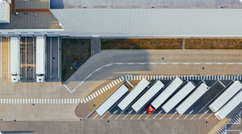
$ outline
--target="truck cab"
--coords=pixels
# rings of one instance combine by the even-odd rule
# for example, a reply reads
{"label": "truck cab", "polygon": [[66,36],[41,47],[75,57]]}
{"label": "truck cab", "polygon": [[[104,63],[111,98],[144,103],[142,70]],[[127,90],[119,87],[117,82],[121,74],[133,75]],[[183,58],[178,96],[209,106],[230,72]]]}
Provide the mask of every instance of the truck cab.
{"label": "truck cab", "polygon": [[36,77],[36,81],[40,83],[46,82],[45,81],[45,75],[43,74],[38,74]]}
{"label": "truck cab", "polygon": [[13,75],[12,73],[11,78],[12,82],[15,83],[20,83],[20,76],[16,74],[17,75]]}

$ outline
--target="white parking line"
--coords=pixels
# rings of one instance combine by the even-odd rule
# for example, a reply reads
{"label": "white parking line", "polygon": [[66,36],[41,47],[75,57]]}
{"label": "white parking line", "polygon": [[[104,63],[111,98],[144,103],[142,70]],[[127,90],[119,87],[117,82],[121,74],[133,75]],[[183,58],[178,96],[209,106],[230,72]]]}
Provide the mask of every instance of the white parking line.
{"label": "white parking line", "polygon": [[137,118],[139,119],[147,112],[145,111],[144,110],[143,114],[142,114]]}
{"label": "white parking line", "polygon": [[150,114],[145,118],[146,120],[150,115]]}
{"label": "white parking line", "polygon": [[218,81],[223,87],[227,87],[219,80]]}
{"label": "white parking line", "polygon": [[169,118],[170,120],[176,113],[177,115],[177,111]]}
{"label": "white parking line", "polygon": [[205,114],[203,114],[198,118],[200,119],[206,114],[207,114],[209,110],[208,110],[203,113]]}
{"label": "white parking line", "polygon": [[107,119],[110,119],[113,115],[117,113],[118,110],[114,111],[114,113]]}
{"label": "white parking line", "polygon": [[193,110],[189,112],[190,113],[186,115],[183,119],[185,119],[191,114],[193,114],[191,113],[195,110],[193,108]]}
{"label": "white parking line", "polygon": [[127,82],[133,89],[134,87],[128,80]]}
{"label": "white parking line", "polygon": [[96,116],[92,119],[95,119],[98,115],[97,113]]}
{"label": "white parking line", "polygon": [[123,119],[125,119],[128,115],[132,113],[133,110],[131,110],[126,116],[125,115]]}
{"label": "white parking line", "polygon": [[132,118],[138,114],[136,113],[129,119],[134,119]]}
{"label": "white parking line", "polygon": [[158,112],[153,118],[154,120],[162,111],[162,110]]}
{"label": "white parking line", "polygon": [[181,115],[180,115],[175,119],[177,120]]}
{"label": "white parking line", "polygon": [[118,117],[124,112],[122,112],[114,119],[118,119]]}
{"label": "white parking line", "polygon": [[159,119],[161,119],[168,113],[166,113]]}
{"label": "white parking line", "polygon": [[212,113],[205,119],[207,119],[212,115],[214,114]]}

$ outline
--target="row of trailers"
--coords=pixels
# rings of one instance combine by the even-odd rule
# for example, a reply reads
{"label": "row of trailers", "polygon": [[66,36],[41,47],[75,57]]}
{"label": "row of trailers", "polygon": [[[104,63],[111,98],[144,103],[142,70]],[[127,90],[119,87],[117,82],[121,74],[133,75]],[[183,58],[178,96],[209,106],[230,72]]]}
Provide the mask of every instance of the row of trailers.
{"label": "row of trailers", "polygon": [[[189,81],[184,82],[179,78],[177,77],[173,80],[166,86],[159,80],[152,83],[149,82],[144,78],[140,81],[128,95],[123,98],[123,96],[127,93],[128,89],[124,84],[119,87],[104,103],[99,106],[96,112],[101,116],[107,111],[115,104],[119,102],[117,106],[123,111],[131,105],[132,109],[137,112],[138,112],[152,100],[151,104],[146,109],[148,113],[152,113],[156,109],[160,107],[167,113],[171,111],[172,109],[176,107],[176,111],[181,115],[185,113],[197,100],[209,90],[209,88],[206,83],[200,83],[197,87],[193,82]],[[209,108],[214,112],[216,117],[221,120],[227,116],[242,100],[242,90],[241,92],[242,84],[238,81],[236,81],[228,87],[217,99],[210,104]],[[150,88],[146,92],[142,94],[146,88]],[[123,99],[119,101],[122,97]],[[138,96],[143,95],[140,97]]]}
{"label": "row of trailers", "polygon": [[[20,49],[21,51],[20,44],[20,38],[18,37],[10,37],[10,48],[11,72],[11,78],[12,82],[16,83],[20,83],[21,74],[20,69]],[[36,81],[39,82],[45,82],[45,75],[46,57],[46,37],[44,36],[37,36],[36,39]]]}

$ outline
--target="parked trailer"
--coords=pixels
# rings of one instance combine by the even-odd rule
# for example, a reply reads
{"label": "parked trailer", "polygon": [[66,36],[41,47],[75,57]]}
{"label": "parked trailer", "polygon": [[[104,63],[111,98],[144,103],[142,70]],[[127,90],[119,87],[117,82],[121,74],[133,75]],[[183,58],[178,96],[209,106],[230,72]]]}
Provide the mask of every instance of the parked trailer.
{"label": "parked trailer", "polygon": [[17,37],[10,37],[11,57],[11,78],[13,83],[20,83],[20,39]]}
{"label": "parked trailer", "polygon": [[203,84],[200,84],[194,92],[181,104],[176,108],[176,111],[181,115],[193,105],[203,94],[205,94],[206,91],[208,91],[208,87],[205,83],[201,83]]}
{"label": "parked trailer", "polygon": [[145,103],[146,105],[148,101],[153,98],[154,95],[157,94],[158,91],[164,87],[164,84],[160,81],[158,80],[144,95],[140,98],[139,99],[139,100],[135,102],[132,106],[132,107],[137,113],[143,106],[144,108]]}
{"label": "parked trailer", "polygon": [[128,88],[124,85],[120,86],[107,100],[95,111],[101,116],[113,105],[128,91]]}
{"label": "parked trailer", "polygon": [[209,105],[209,108],[214,112],[216,112],[231,99],[242,87],[242,84],[238,81],[236,81],[228,87],[213,103]]}
{"label": "parked trailer", "polygon": [[176,77],[168,86],[169,87],[165,88],[163,92],[151,103],[152,107],[156,109],[164,103],[177,89],[183,82],[180,78]]}
{"label": "parked trailer", "polygon": [[222,107],[219,111],[215,113],[215,116],[220,120],[224,119],[232,110],[242,102],[242,91],[238,91],[240,92],[234,96],[227,104],[224,104],[226,105]]}
{"label": "parked trailer", "polygon": [[122,111],[127,107],[128,107],[131,102],[147,87],[150,83],[144,78],[143,78],[131,92],[118,104],[118,106]]}
{"label": "parked trailer", "polygon": [[36,42],[36,77],[37,75],[36,80],[38,82],[45,82],[45,78],[46,62],[46,37],[42,36],[37,36],[36,39],[37,37]]}
{"label": "parked trailer", "polygon": [[193,83],[192,82],[188,82],[184,87],[183,86],[181,90],[180,88],[180,91],[175,94],[171,99],[162,106],[162,109],[167,113],[173,108],[188,95],[195,87]]}

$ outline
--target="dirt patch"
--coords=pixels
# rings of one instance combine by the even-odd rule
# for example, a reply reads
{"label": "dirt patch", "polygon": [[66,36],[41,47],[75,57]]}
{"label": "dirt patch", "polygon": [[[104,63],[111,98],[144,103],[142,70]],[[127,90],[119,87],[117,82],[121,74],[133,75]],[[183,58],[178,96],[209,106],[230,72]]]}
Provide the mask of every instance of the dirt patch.
{"label": "dirt patch", "polygon": [[82,64],[86,62],[91,56],[91,40],[89,39],[62,39],[62,76],[62,82],[66,81],[77,69],[72,65],[75,60],[77,60]]}
{"label": "dirt patch", "polygon": [[102,39],[101,42],[101,50],[110,49],[182,49],[182,39],[178,38],[176,39]]}
{"label": "dirt patch", "polygon": [[185,39],[185,48],[188,49],[241,49],[242,47],[242,39],[201,39],[197,38],[199,39]]}

